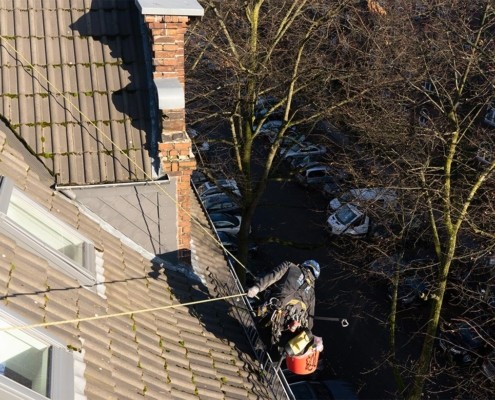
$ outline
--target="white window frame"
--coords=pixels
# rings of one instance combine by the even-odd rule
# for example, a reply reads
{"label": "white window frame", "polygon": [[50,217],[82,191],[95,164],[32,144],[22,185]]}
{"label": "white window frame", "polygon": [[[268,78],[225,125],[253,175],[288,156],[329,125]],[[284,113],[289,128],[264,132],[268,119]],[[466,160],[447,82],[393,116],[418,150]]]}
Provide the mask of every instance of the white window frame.
{"label": "white window frame", "polygon": [[[51,350],[51,356],[49,368],[49,397],[44,396],[19,383],[0,374],[0,399],[25,400],[70,400],[75,398],[74,355],[61,343],[53,337],[38,329],[29,329],[22,332],[49,346]],[[0,306],[0,320],[11,326],[23,326],[28,324],[16,316],[12,313],[4,306]]]}
{"label": "white window frame", "polygon": [[[5,176],[0,176],[0,230],[19,240],[19,244],[31,249],[44,258],[52,265],[76,280],[83,286],[93,286],[96,282],[96,260],[94,244],[82,235],[75,229],[62,221],[32,200],[21,191],[16,188],[12,180]],[[7,216],[7,212],[13,191],[16,191],[16,195],[20,196],[45,217],[82,241],[83,241],[83,266],[79,265],[67,256],[58,250],[52,247],[41,239],[32,234]]]}

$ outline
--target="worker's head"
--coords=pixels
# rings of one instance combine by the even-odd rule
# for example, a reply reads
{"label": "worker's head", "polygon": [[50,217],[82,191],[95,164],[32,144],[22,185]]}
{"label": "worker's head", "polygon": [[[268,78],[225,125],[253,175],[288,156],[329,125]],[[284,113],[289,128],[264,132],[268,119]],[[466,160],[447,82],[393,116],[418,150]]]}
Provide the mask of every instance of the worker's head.
{"label": "worker's head", "polygon": [[305,260],[301,265],[301,267],[310,269],[313,274],[315,278],[318,278],[320,274],[320,267],[318,263],[314,260]]}

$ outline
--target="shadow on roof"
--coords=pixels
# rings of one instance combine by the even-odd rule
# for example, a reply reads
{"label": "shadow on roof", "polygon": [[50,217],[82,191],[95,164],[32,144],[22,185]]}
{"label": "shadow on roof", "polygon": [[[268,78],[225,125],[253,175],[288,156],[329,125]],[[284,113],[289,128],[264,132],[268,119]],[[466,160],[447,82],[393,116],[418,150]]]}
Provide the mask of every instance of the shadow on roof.
{"label": "shadow on roof", "polygon": [[126,86],[115,90],[109,89],[114,107],[120,112],[128,116],[133,127],[146,133],[146,141],[144,145],[150,157],[154,159],[158,153],[158,130],[152,126],[156,125],[158,109],[156,96],[153,89],[150,49],[144,49],[145,46],[150,46],[148,39],[144,33],[144,22],[140,13],[133,1],[106,2],[99,0],[93,0],[89,11],[70,26],[72,30],[78,32],[81,37],[90,37],[107,47],[108,52],[103,48],[104,63],[110,62],[128,73],[126,79],[121,79],[125,73],[113,78],[123,84],[127,81],[129,82]]}

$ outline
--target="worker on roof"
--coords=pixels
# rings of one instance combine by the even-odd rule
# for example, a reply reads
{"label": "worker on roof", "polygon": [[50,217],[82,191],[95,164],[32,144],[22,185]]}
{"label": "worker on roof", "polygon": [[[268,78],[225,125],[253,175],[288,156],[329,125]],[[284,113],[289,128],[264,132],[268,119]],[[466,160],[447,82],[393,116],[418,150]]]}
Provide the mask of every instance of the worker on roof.
{"label": "worker on roof", "polygon": [[315,282],[320,274],[320,266],[315,260],[306,260],[299,265],[285,260],[270,272],[261,277],[257,278],[253,286],[248,289],[247,296],[252,298],[269,288],[265,295],[266,301],[259,307],[258,312],[262,326],[271,326],[271,345],[280,346],[281,337],[284,332],[294,332],[301,328],[312,329],[315,306]]}

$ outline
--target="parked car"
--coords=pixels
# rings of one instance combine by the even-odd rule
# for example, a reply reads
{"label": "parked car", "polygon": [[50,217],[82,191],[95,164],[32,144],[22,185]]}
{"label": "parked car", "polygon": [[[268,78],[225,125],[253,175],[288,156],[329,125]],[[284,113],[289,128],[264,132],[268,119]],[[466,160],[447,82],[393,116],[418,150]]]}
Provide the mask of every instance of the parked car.
{"label": "parked car", "polygon": [[285,147],[281,148],[280,153],[284,159],[290,162],[295,158],[302,158],[308,155],[321,155],[326,153],[327,149],[325,146],[317,144],[313,144],[309,142],[301,142],[296,144],[291,147]]}
{"label": "parked car", "polygon": [[405,269],[407,264],[405,263],[399,255],[395,254],[391,256],[384,256],[380,257],[369,263],[365,270],[369,274],[372,279],[383,279],[389,281],[397,270],[401,271]]}
{"label": "parked car", "polygon": [[192,173],[191,177],[191,181],[192,181],[196,188],[198,188],[203,184],[209,181],[208,180],[207,176],[204,173],[199,170],[194,170]]}
{"label": "parked car", "polygon": [[484,357],[482,364],[482,369],[483,373],[490,381],[495,382],[495,349],[493,349],[489,354]]}
{"label": "parked car", "polygon": [[[261,135],[265,135],[268,137],[273,134],[275,136],[277,135],[284,122],[285,121],[277,119],[275,120],[270,120],[264,123],[261,127],[259,131],[260,136]],[[258,126],[253,126],[253,129],[256,130]]]}
{"label": "parked car", "polygon": [[[257,118],[261,118],[265,116],[279,101],[278,99],[272,96],[263,96],[259,97],[255,106],[255,115]],[[275,108],[272,112],[268,117],[270,120],[275,118],[279,119],[282,115],[282,108]]]}
{"label": "parked car", "polygon": [[202,152],[208,152],[210,149],[210,145],[208,141],[205,136],[200,134],[197,130],[192,128],[188,128],[187,133],[191,140],[193,144],[193,152],[196,153],[197,151]]}
{"label": "parked car", "polygon": [[488,347],[487,340],[480,335],[485,332],[479,327],[476,328],[466,321],[459,321],[447,322],[443,321],[440,325],[439,340],[438,342],[441,349],[453,358],[453,360],[460,365],[471,365],[478,357],[489,354],[491,349]]}
{"label": "parked car", "polygon": [[217,191],[219,187],[221,187],[231,189],[238,189],[237,184],[235,180],[231,179],[219,179],[216,183],[208,181],[203,183],[202,184],[198,186],[197,190],[200,197],[202,197],[209,194],[209,192],[213,192]]}
{"label": "parked car", "polygon": [[323,155],[317,154],[319,155],[308,155],[302,158],[295,158],[291,160],[290,164],[290,168],[296,171],[306,167],[308,165],[315,162],[319,162],[321,160]]}
{"label": "parked car", "polygon": [[289,384],[289,386],[296,400],[357,400],[358,398],[357,392],[351,383],[341,380],[331,379],[333,380],[313,381],[302,381]]}
{"label": "parked car", "polygon": [[306,167],[299,170],[295,177],[298,183],[306,187],[317,189],[322,189],[323,185],[327,184],[329,185],[333,185],[337,188],[340,186],[341,180],[337,174],[335,169],[330,166],[315,162],[313,163],[309,163]]}
{"label": "parked car", "polygon": [[[399,276],[397,291],[397,304],[403,306],[408,306],[417,303],[425,303],[430,297],[430,290],[428,281],[414,270],[409,270]],[[394,285],[390,282],[388,289],[388,295],[389,299],[392,299],[394,289]]]}
{"label": "parked car", "polygon": [[[282,137],[281,142],[281,146],[284,147],[290,147],[303,142],[306,140],[306,136],[302,134],[300,134],[294,131],[293,133],[286,134]],[[268,139],[272,144],[274,143],[276,139],[276,135],[270,135],[269,134]]]}
{"label": "parked car", "polygon": [[344,204],[351,202],[352,203],[362,205],[364,202],[368,206],[376,205],[382,207],[384,207],[395,203],[397,199],[397,194],[395,190],[386,188],[362,188],[358,189],[352,189],[337,198],[332,199],[329,203],[329,210],[336,210]]}
{"label": "parked car", "polygon": [[213,213],[209,214],[210,219],[212,222],[217,232],[225,232],[231,234],[236,234],[239,232],[242,219],[240,215],[233,215],[228,213],[218,212]]}
{"label": "parked car", "polygon": [[240,192],[235,181],[227,180],[222,182],[219,182],[219,186],[213,184],[209,184],[204,187],[200,188],[202,192],[200,195],[201,202],[202,201],[208,198],[227,194],[231,194],[240,197]]}
{"label": "parked car", "polygon": [[392,254],[394,255],[380,257],[371,262],[366,268],[366,272],[370,274],[371,277],[379,278],[387,280],[392,280],[394,273],[398,270],[401,274],[406,271],[411,270],[415,271],[423,275],[427,275],[431,266],[434,262],[432,258],[426,257],[421,258],[417,257],[407,260],[405,260],[400,254]]}
{"label": "parked car", "polygon": [[210,214],[218,212],[234,214],[239,215],[241,211],[240,203],[233,198],[227,195],[222,195],[218,196],[215,196],[208,198],[203,201],[203,205],[207,213]]}
{"label": "parked car", "polygon": [[353,237],[360,237],[366,235],[368,231],[370,222],[369,217],[352,204],[349,203],[342,206],[327,218],[327,224],[330,229],[330,232],[335,235],[347,235]]}
{"label": "parked car", "polygon": [[[237,253],[238,249],[237,236],[226,232],[218,232],[218,236],[221,242],[223,247],[230,252],[234,254]],[[258,250],[258,246],[252,242],[248,242],[248,252],[253,256]]]}

